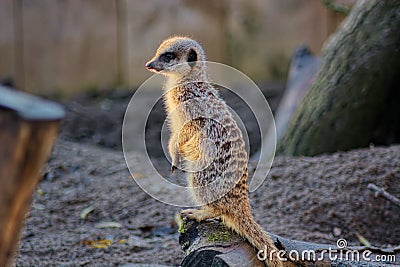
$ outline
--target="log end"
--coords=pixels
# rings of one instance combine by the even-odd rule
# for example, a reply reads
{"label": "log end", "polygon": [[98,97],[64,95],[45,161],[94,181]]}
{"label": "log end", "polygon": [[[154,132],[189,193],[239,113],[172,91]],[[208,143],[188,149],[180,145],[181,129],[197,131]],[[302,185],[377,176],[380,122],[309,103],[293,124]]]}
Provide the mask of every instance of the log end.
{"label": "log end", "polygon": [[65,117],[65,112],[63,107],[59,104],[31,95],[25,93],[20,91],[15,90],[11,88],[0,85],[0,108],[12,110],[12,111],[17,113],[22,119],[29,121],[56,121],[60,120]]}
{"label": "log end", "polygon": [[246,266],[265,267],[264,263],[257,258],[257,251],[244,239],[234,232],[229,229],[217,220],[208,220],[201,223],[184,218],[180,230],[179,242],[186,254],[181,263],[181,267],[190,266],[222,266],[226,267],[241,266]]}

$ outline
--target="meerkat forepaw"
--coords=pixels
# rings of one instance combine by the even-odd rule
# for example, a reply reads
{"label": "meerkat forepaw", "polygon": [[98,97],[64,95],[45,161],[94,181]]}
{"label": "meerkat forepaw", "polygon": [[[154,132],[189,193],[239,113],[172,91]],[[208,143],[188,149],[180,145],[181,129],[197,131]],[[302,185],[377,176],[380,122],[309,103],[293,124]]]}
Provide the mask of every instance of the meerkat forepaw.
{"label": "meerkat forepaw", "polygon": [[194,218],[194,214],[195,214],[197,210],[193,209],[185,209],[187,210],[182,210],[180,213],[181,216],[185,218],[192,219],[196,219]]}
{"label": "meerkat forepaw", "polygon": [[174,174],[176,169],[178,168],[174,165],[172,165],[171,168],[171,174]]}
{"label": "meerkat forepaw", "polygon": [[200,210],[196,209],[188,209],[181,211],[181,213],[180,213],[183,218],[192,219],[190,220],[195,220],[198,222],[217,217],[216,216],[216,215],[205,210],[201,209]]}
{"label": "meerkat forepaw", "polygon": [[175,172],[175,170],[181,170],[179,171],[184,172],[186,171],[180,168],[175,165],[171,165],[171,174],[173,175]]}
{"label": "meerkat forepaw", "polygon": [[187,209],[180,212],[181,216],[188,219],[195,220],[199,222],[202,221],[202,216],[199,216],[201,212],[200,210],[194,209]]}

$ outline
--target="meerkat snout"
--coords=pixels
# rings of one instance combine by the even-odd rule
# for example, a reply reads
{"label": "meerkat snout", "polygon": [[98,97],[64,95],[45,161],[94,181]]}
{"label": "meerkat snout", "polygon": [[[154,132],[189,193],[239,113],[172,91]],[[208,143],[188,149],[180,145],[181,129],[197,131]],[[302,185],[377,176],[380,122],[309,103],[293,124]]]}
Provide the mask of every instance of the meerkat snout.
{"label": "meerkat snout", "polygon": [[204,52],[201,46],[195,41],[189,38],[185,37],[174,37],[164,41],[157,50],[155,56],[149,61],[145,65],[147,69],[153,72],[157,73],[161,73],[167,75],[174,75],[183,76],[187,75],[192,72],[197,70],[201,67],[196,65],[198,61],[204,61],[205,57]]}
{"label": "meerkat snout", "polygon": [[151,71],[156,72],[160,72],[164,70],[167,70],[172,67],[172,66],[177,64],[176,55],[174,52],[165,52],[160,55],[157,55],[150,60],[150,61],[146,63],[146,68]]}

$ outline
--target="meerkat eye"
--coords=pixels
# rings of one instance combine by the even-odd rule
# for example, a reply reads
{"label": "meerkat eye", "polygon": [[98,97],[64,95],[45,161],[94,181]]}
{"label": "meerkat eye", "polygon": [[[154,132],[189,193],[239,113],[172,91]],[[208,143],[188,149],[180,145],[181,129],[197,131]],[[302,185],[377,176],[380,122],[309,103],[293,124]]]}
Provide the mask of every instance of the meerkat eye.
{"label": "meerkat eye", "polygon": [[160,60],[168,63],[172,60],[176,58],[176,55],[172,52],[167,52],[165,53],[160,56]]}

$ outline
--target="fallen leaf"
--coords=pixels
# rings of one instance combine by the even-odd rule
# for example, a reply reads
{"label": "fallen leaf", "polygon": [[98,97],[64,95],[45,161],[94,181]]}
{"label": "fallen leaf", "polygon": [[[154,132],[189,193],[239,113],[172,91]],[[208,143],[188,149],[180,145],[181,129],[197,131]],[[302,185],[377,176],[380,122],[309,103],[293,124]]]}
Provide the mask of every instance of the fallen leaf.
{"label": "fallen leaf", "polygon": [[135,179],[140,178],[138,179],[143,178],[145,177],[143,173],[134,173],[133,172],[132,177]]}
{"label": "fallen leaf", "polygon": [[95,225],[96,228],[120,228],[123,226],[120,223],[116,222],[100,222]]}
{"label": "fallen leaf", "polygon": [[44,192],[40,187],[39,189],[38,187],[37,192],[40,197],[43,197],[44,196]]}
{"label": "fallen leaf", "polygon": [[107,248],[112,244],[112,240],[107,239],[103,239],[101,240],[84,240],[80,241],[81,244],[95,248]]}
{"label": "fallen leaf", "polygon": [[87,215],[93,211],[95,209],[91,206],[88,207],[83,210],[82,211],[80,214],[80,218],[82,219],[86,219]]}
{"label": "fallen leaf", "polygon": [[40,210],[46,209],[45,208],[45,206],[41,204],[33,204],[33,206],[32,204],[33,208]]}
{"label": "fallen leaf", "polygon": [[369,247],[371,246],[371,244],[366,238],[361,235],[357,233],[356,234],[356,235],[362,245]]}
{"label": "fallen leaf", "polygon": [[94,244],[96,245],[92,245],[91,247],[100,249],[104,249],[110,247],[108,245],[98,244]]}

